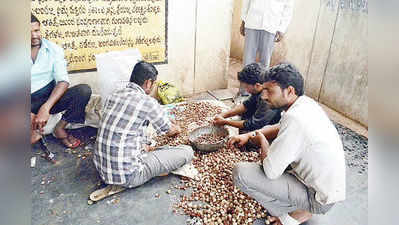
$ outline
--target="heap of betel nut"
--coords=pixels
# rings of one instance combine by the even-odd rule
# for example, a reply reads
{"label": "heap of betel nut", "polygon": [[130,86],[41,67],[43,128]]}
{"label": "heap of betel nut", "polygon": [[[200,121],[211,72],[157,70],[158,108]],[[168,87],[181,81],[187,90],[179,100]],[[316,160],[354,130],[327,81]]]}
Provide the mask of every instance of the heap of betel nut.
{"label": "heap of betel nut", "polygon": [[196,142],[200,144],[217,144],[224,140],[225,137],[223,135],[215,134],[203,134],[198,137],[197,138]]}
{"label": "heap of betel nut", "polygon": [[[242,152],[237,148],[229,149],[226,144],[223,148],[215,152],[203,154],[196,152],[193,160],[193,164],[200,174],[200,180],[196,180],[182,177],[182,184],[174,186],[177,189],[185,189],[190,188],[193,190],[190,196],[181,195],[180,201],[174,205],[173,213],[185,214],[194,217],[201,218],[203,224],[218,225],[233,225],[252,224],[256,218],[264,218],[266,215],[266,211],[261,205],[234,186],[233,182],[232,171],[235,165],[239,162],[245,161],[250,162],[257,162],[259,157],[257,152]],[[195,102],[191,103],[184,103],[173,109],[171,113],[175,115],[175,119],[178,125],[182,128],[182,132],[176,137],[159,136],[155,138],[158,147],[166,144],[174,146],[182,144],[189,145],[188,134],[191,131],[187,128],[191,123],[196,123],[200,126],[208,125],[213,117],[221,112],[221,108],[213,105],[207,102]]]}

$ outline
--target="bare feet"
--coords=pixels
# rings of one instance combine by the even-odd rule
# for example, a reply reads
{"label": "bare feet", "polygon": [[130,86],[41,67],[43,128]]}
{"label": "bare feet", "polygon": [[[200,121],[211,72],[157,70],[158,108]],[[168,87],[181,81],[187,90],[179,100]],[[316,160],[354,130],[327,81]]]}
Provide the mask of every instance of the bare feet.
{"label": "bare feet", "polygon": [[309,220],[310,218],[311,220],[312,215],[311,213],[305,210],[296,210],[296,211],[289,213],[289,215],[300,223],[300,224],[305,222]]}
{"label": "bare feet", "polygon": [[[276,225],[283,225],[278,217],[271,216],[267,216],[267,220],[268,222],[269,220],[269,224]],[[265,223],[268,224],[267,222]]]}

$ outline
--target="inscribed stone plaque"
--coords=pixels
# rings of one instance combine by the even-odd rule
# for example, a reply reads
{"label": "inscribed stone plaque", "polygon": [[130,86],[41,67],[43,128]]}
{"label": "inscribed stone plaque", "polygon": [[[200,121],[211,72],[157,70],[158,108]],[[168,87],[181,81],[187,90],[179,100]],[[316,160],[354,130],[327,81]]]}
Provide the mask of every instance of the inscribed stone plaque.
{"label": "inscribed stone plaque", "polygon": [[116,50],[123,50],[129,48],[138,48],[146,61],[157,64],[167,63],[167,0],[32,0],[32,11],[38,18],[41,22],[42,37],[50,40],[56,43],[65,50],[65,57],[68,63],[68,70],[72,71],[92,69],[96,68],[95,58],[95,54]]}

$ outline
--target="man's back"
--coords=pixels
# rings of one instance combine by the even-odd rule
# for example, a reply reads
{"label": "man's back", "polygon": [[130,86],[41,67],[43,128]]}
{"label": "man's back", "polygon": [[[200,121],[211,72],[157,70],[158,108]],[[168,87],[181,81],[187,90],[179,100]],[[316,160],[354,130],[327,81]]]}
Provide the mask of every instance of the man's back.
{"label": "man's back", "polygon": [[160,107],[156,100],[145,94],[144,89],[133,83],[129,83],[128,87],[116,91],[108,97],[105,103],[98,133],[94,161],[97,169],[104,180],[109,184],[125,184],[130,176],[134,171],[142,169],[142,157],[143,145],[148,141],[145,135],[145,130],[149,122],[150,122],[158,133],[164,133],[168,131],[170,127],[170,123],[164,111]]}

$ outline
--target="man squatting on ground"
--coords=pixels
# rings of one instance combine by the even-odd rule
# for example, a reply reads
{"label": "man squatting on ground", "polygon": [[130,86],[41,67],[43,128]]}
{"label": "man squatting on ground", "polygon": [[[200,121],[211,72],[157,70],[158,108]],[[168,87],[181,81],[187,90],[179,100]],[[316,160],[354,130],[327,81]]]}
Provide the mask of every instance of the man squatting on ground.
{"label": "man squatting on ground", "polygon": [[[342,143],[336,129],[320,106],[312,99],[303,95],[304,82],[302,76],[291,64],[281,64],[270,69],[267,73],[263,86],[262,96],[272,108],[284,110],[280,123],[272,126],[267,126],[257,131],[232,137],[229,141],[229,145],[236,144],[243,145],[251,139],[256,141],[261,146],[260,155],[262,165],[254,163],[238,163],[233,171],[234,182],[236,186],[263,205],[272,216],[268,221],[284,225],[299,224],[309,220],[312,214],[325,214],[337,202],[345,200],[345,161]],[[271,146],[268,142],[273,139]]]}
{"label": "man squatting on ground", "polygon": [[96,146],[93,160],[102,180],[110,186],[98,191],[93,197],[97,200],[121,191],[127,188],[131,188],[139,186],[156,176],[167,173],[181,167],[192,160],[193,156],[192,146],[182,145],[174,147],[170,146],[164,146],[154,151],[149,152],[149,141],[145,135],[147,126],[150,122],[159,135],[165,134],[169,136],[177,135],[181,130],[179,126],[170,121],[165,110],[160,106],[156,100],[149,95],[156,82],[158,72],[152,64],[141,61],[136,64],[133,70],[130,78],[130,82],[127,87],[116,91],[107,98],[103,110],[103,114],[98,132]]}
{"label": "man squatting on ground", "polygon": [[[280,119],[281,109],[271,109],[266,102],[261,97],[263,78],[265,72],[258,63],[253,63],[244,67],[238,74],[238,79],[247,92],[251,94],[250,98],[232,109],[226,112],[220,114],[215,117],[213,123],[218,126],[229,125],[240,129],[240,133],[244,133],[256,130],[268,125],[272,125],[278,122]],[[242,120],[238,121],[234,120],[228,120],[226,119],[239,115],[240,115]]]}
{"label": "man squatting on ground", "polygon": [[55,44],[41,37],[40,22],[32,13],[31,18],[31,142],[32,144],[40,140],[43,129],[49,119],[50,114],[55,114],[64,111],[62,118],[55,128],[54,134],[66,147],[75,148],[80,145],[80,140],[67,133],[64,127],[69,123],[84,123],[85,119],[85,108],[91,96],[91,88],[86,84],[82,84],[69,88],[69,81],[63,49]]}

